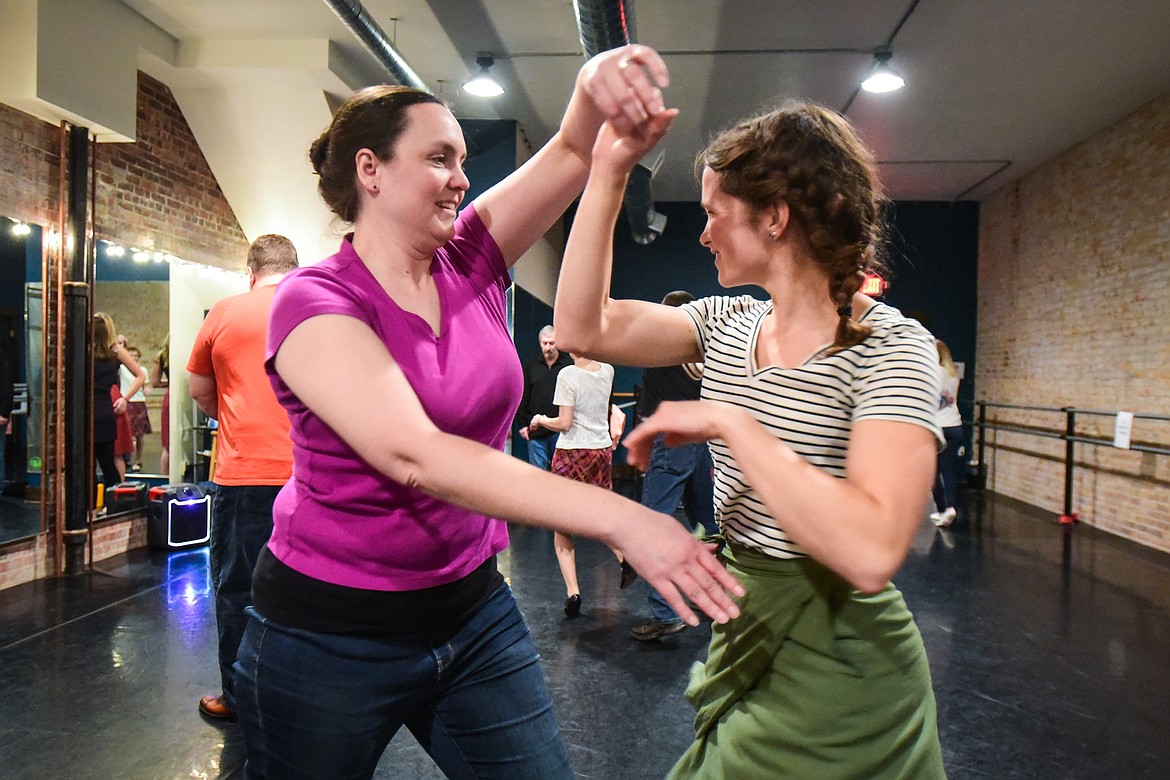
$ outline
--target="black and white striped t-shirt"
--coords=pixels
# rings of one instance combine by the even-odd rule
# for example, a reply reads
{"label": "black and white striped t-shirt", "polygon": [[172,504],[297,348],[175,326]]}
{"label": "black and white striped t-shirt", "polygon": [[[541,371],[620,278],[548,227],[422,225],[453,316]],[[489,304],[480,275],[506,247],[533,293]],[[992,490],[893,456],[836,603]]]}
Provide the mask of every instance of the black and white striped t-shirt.
{"label": "black and white striped t-shirt", "polygon": [[[853,424],[862,419],[895,420],[923,426],[942,438],[935,420],[939,390],[935,339],[918,323],[905,317],[896,309],[878,302],[860,320],[874,330],[862,343],[831,356],[816,355],[794,368],[756,367],[755,344],[762,321],[771,310],[771,302],[746,297],[707,297],[680,306],[691,317],[705,362],[701,399],[728,402],[743,408],[805,460],[839,478],[844,478],[846,453]],[[748,485],[724,442],[717,440],[710,442],[715,466],[714,505],[725,537],[780,559],[802,556],[805,552],[781,530],[753,489]]]}

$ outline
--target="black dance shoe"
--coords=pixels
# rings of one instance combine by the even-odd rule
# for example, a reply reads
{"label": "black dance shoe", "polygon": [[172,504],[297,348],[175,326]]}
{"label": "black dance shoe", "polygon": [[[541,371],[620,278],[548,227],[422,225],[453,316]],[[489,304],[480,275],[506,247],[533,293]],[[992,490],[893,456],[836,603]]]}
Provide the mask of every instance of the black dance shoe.
{"label": "black dance shoe", "polygon": [[566,598],[564,609],[565,615],[570,618],[578,616],[581,606],[581,597],[579,594],[575,594]]}

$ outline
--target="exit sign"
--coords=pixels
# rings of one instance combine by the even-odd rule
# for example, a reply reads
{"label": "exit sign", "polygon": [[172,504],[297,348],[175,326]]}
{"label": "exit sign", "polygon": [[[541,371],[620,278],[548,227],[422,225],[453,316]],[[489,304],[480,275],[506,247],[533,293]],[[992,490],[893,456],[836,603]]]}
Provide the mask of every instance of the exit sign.
{"label": "exit sign", "polygon": [[887,282],[883,279],[875,275],[866,275],[865,279],[859,291],[868,296],[874,297],[883,295],[887,288]]}

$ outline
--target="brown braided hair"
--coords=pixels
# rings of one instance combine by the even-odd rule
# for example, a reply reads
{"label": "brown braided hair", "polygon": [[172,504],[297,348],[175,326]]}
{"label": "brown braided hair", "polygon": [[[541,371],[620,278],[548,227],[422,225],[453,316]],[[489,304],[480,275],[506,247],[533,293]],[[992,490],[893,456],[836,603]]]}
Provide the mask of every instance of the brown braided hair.
{"label": "brown braided hair", "polygon": [[393,157],[394,145],[407,126],[407,110],[410,106],[425,103],[435,103],[446,106],[443,100],[425,91],[396,85],[382,84],[361,89],[341,105],[330,124],[310,146],[309,157],[315,172],[319,175],[318,191],[325,202],[341,220],[350,223],[355,222],[360,204],[355,157],[358,151],[367,147],[384,163]]}
{"label": "brown braided hair", "polygon": [[830,355],[860,343],[872,330],[852,319],[852,299],[869,273],[885,277],[888,270],[880,254],[885,240],[883,213],[886,201],[881,192],[873,156],[846,119],[828,108],[802,101],[790,101],[773,111],[745,120],[717,135],[697,158],[696,172],[707,167],[719,174],[720,187],[725,193],[746,203],[756,221],[763,210],[782,201],[788,205],[791,216],[803,229],[815,261],[829,273],[828,294],[841,317]]}

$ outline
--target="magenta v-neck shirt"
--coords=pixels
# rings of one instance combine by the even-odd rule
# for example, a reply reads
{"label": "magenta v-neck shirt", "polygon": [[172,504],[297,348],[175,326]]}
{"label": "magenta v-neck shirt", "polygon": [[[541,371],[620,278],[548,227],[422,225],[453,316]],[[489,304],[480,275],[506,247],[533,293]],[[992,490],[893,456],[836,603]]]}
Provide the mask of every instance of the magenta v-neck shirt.
{"label": "magenta v-neck shirt", "polygon": [[[271,311],[265,364],[277,397],[289,414],[294,452],[293,475],[275,500],[270,550],[284,564],[309,577],[348,587],[395,591],[427,588],[460,579],[509,544],[505,522],[451,505],[391,480],[370,466],[289,390],[275,370],[275,356],[287,335],[300,323],[316,315],[337,314],[358,318],[376,333],[405,374],[430,419],[441,430],[501,450],[522,394],[522,370],[507,327],[505,291],[511,282],[502,254],[471,204],[458,215],[453,239],[437,250],[431,267],[442,309],[439,338],[421,317],[401,309],[378,284],[346,236],[338,253],[317,264],[295,270],[280,281]],[[317,369],[335,377],[339,394],[350,384],[363,381],[362,366],[341,364],[324,354]],[[354,414],[394,414],[389,410],[353,410]],[[447,467],[458,473],[464,466],[452,462]]]}

